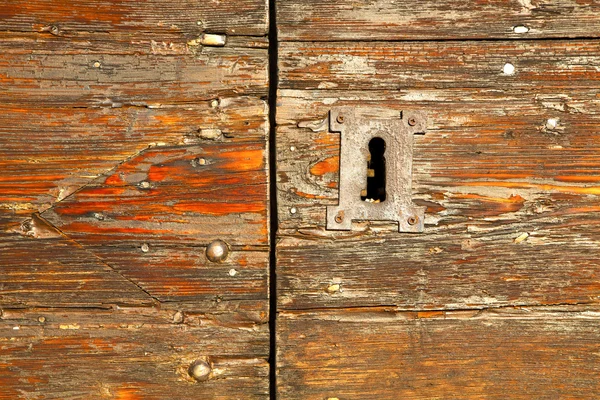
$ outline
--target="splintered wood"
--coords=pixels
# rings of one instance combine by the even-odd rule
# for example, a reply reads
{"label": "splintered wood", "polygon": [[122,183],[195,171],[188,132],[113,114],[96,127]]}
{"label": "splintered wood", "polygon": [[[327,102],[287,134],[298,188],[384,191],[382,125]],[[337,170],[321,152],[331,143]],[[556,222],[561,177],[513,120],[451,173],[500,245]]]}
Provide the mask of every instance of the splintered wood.
{"label": "splintered wood", "polygon": [[[267,177],[268,81],[267,2],[246,0],[231,3],[191,0],[171,2],[63,1],[8,1],[0,6],[0,74],[3,85],[0,97],[0,399],[63,398],[161,399],[263,399],[269,397],[268,260]],[[229,255],[216,263],[207,259],[206,247],[219,239],[225,242]]]}
{"label": "splintered wood", "polygon": [[[277,349],[279,399],[291,399],[568,398],[586,399],[600,397],[598,378],[600,280],[598,183],[600,171],[600,104],[598,97],[600,74],[600,11],[596,2],[488,1],[406,1],[372,0],[352,3],[320,0],[277,1],[279,45],[279,92],[277,116],[279,239],[277,243],[278,307]],[[328,112],[337,107],[386,108],[396,111],[424,111],[428,114],[427,134],[415,137],[412,201],[427,208],[423,234],[399,234],[395,223],[356,221],[351,232],[327,231],[326,208],[339,203],[340,136],[329,131]]]}

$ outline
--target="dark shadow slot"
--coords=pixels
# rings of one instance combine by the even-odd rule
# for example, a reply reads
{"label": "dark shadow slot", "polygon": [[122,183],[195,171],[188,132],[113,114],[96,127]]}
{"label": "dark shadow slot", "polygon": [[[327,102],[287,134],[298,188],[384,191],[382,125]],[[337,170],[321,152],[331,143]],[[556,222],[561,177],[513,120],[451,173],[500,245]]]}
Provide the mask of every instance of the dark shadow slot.
{"label": "dark shadow slot", "polygon": [[276,17],[276,0],[269,0],[269,30],[268,34],[269,44],[269,121],[270,125],[269,138],[269,156],[270,226],[269,300],[269,328],[270,332],[269,369],[269,387],[270,399],[277,399],[277,361],[276,354],[277,350],[276,341],[277,303],[277,276],[276,271],[277,267],[276,248],[278,224],[277,189],[277,161],[276,128],[277,95],[278,81],[278,41]]}
{"label": "dark shadow slot", "polygon": [[382,138],[376,137],[369,142],[369,151],[370,155],[367,164],[367,188],[361,192],[361,200],[369,202],[382,202],[386,200],[386,161],[384,155],[386,147],[385,141]]}

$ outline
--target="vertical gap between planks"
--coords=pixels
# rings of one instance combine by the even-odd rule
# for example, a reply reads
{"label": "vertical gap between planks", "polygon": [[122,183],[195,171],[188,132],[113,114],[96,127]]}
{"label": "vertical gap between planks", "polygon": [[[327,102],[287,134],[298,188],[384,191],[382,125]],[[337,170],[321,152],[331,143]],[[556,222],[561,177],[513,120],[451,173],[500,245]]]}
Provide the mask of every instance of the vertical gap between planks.
{"label": "vertical gap between planks", "polygon": [[277,190],[277,174],[276,120],[278,78],[278,40],[276,20],[276,0],[268,0],[269,29],[268,33],[269,45],[269,94],[268,98],[269,108],[269,142],[268,146],[269,156],[269,204],[270,226],[269,289],[269,329],[270,333],[269,382],[270,399],[274,400],[277,398],[276,365],[276,330],[277,308],[276,251],[276,245],[278,225]]}

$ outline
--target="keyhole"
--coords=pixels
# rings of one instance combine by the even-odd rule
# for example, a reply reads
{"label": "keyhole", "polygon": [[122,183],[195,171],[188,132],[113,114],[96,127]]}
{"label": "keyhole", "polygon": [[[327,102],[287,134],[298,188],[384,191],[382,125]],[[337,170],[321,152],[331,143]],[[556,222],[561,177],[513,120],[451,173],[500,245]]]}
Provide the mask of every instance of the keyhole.
{"label": "keyhole", "polygon": [[377,203],[385,201],[386,197],[386,161],[384,155],[386,147],[385,141],[382,138],[376,137],[369,141],[369,153],[367,165],[367,188],[361,192],[361,200],[373,203]]}

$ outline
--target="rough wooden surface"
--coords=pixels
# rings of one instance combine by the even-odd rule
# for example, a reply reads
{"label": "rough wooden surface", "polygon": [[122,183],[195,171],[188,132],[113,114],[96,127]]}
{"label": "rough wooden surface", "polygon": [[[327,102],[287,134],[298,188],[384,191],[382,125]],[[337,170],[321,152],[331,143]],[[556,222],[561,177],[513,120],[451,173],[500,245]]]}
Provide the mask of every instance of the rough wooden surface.
{"label": "rough wooden surface", "polygon": [[[267,6],[266,1],[216,2],[183,1],[124,2],[120,1],[58,2],[34,0],[0,4],[0,101],[0,368],[0,399],[67,398],[162,399],[175,398],[251,399],[268,398],[268,241],[267,112],[268,75]],[[218,238],[230,244],[230,256],[221,263],[210,262],[205,257],[206,246]],[[187,370],[194,360],[207,360],[213,369],[208,381],[195,382]],[[225,43],[215,47],[206,43],[203,34],[214,34]]]}
{"label": "rough wooden surface", "polygon": [[[22,104],[2,105],[0,115],[0,172],[0,208],[15,215],[47,210],[53,203],[63,199],[104,174],[109,172],[122,162],[158,145],[199,144],[203,130],[220,130],[224,136],[218,140],[229,142],[264,142],[266,127],[266,105],[263,100],[247,97],[214,99],[186,105],[166,105],[156,108],[123,106],[118,108],[107,107],[81,108],[64,107],[59,105]],[[32,143],[44,143],[38,147]]]}
{"label": "rough wooden surface", "polygon": [[63,307],[98,306],[106,304],[152,305],[153,299],[141,289],[72,241],[58,235],[40,237],[36,239],[20,234],[0,234],[0,263],[2,274],[1,280],[0,303],[2,307],[43,306]]}
{"label": "rough wooden surface", "polygon": [[[581,40],[559,40],[555,41],[515,41],[471,42],[465,41],[398,43],[378,42],[282,43],[280,47],[280,89],[390,90],[415,89],[494,89],[498,92],[511,93],[528,90],[530,95],[551,93],[567,95],[572,91],[592,88],[600,73],[596,67],[599,62],[598,52],[600,45],[599,41]],[[507,62],[515,66],[514,74],[510,75],[503,72]]]}
{"label": "rough wooden surface", "polygon": [[[279,304],[292,308],[333,307],[392,304],[410,308],[484,307],[490,305],[598,302],[598,258],[593,250],[600,239],[593,228],[597,223],[597,177],[600,167],[597,145],[600,109],[594,85],[600,75],[594,65],[598,43],[578,41],[535,41],[524,43],[508,42],[496,43],[318,43],[283,43],[280,50],[282,55],[278,137],[279,221],[284,238],[279,243]],[[390,225],[357,223],[354,233],[325,232],[325,206],[338,203],[339,135],[329,133],[325,120],[331,106],[379,107],[395,110],[425,110],[429,116],[427,135],[415,137],[413,193],[414,202],[427,207],[426,230],[422,235],[398,235]],[[518,70],[513,77],[502,74],[502,65],[512,60]],[[328,293],[328,286],[341,283],[342,292]]]}
{"label": "rough wooden surface", "polygon": [[600,346],[598,342],[599,319],[598,310],[545,308],[492,310],[480,312],[437,312],[405,313],[375,308],[371,310],[336,310],[306,313],[281,313],[278,325],[278,351],[279,391],[281,399],[317,400],[324,399],[508,399],[555,398],[587,399],[600,397]]}
{"label": "rough wooden surface", "polygon": [[500,0],[482,1],[460,0],[411,0],[407,1],[365,0],[350,2],[324,0],[278,0],[276,6],[279,37],[284,41],[378,40],[382,41],[399,40],[426,40],[512,38],[549,38],[600,37],[600,4],[593,0],[565,0],[555,1],[533,0]]}
{"label": "rough wooden surface", "polygon": [[[59,399],[91,398],[104,399],[188,399],[195,398],[226,399],[237,398],[252,399],[268,397],[268,329],[264,320],[253,320],[242,312],[215,312],[208,314],[149,308],[120,307],[113,309],[79,309],[63,310],[49,309],[3,310],[0,326],[0,399],[25,399],[36,398]],[[211,365],[210,379],[198,383],[188,375],[188,367],[197,360],[207,361]]]}
{"label": "rough wooden surface", "polygon": [[[600,106],[598,99],[598,5],[594,2],[493,1],[489,2],[435,1],[416,2],[366,1],[349,4],[337,1],[278,1],[280,47],[277,142],[279,239],[277,244],[278,322],[276,346],[279,399],[320,399],[573,398],[598,398],[598,314],[600,279],[597,233],[600,160],[598,153]],[[415,137],[413,168],[413,200],[427,209],[424,234],[399,234],[395,223],[358,221],[350,232],[326,231],[326,207],[338,203],[340,135],[328,132],[328,110],[342,106],[388,108],[398,119],[401,111],[425,111],[429,118],[426,135]]]}
{"label": "rough wooden surface", "polygon": [[238,144],[206,141],[195,145],[151,148],[121,164],[114,170],[66,198],[41,215],[68,236],[87,244],[150,243],[156,241],[166,243],[190,243],[207,245],[219,235],[230,244],[238,246],[267,245],[267,190],[265,140]]}
{"label": "rough wooden surface", "polygon": [[95,0],[83,2],[71,0],[57,2],[52,0],[14,0],[0,5],[0,14],[2,18],[2,30],[45,33],[62,36],[80,32],[88,32],[147,36],[152,35],[159,37],[168,34],[188,36],[204,31],[256,36],[265,35],[268,27],[267,8],[268,1],[262,0],[238,0],[233,2],[194,0],[184,0],[169,2],[158,0],[135,2],[116,0]]}

